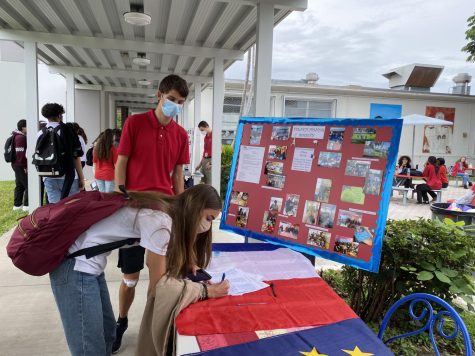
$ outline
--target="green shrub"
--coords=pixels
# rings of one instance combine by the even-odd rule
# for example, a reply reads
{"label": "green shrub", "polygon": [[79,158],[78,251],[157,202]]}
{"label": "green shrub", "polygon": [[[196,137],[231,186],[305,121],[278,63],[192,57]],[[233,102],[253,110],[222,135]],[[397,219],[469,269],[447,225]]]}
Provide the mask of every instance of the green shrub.
{"label": "green shrub", "polygon": [[465,233],[461,226],[451,223],[443,223],[437,220],[389,220],[386,227],[379,273],[372,273],[346,266],[342,270],[341,293],[348,296],[349,303],[353,310],[366,322],[380,321],[387,308],[403,296],[417,292],[430,293],[450,302],[456,297],[460,297],[466,301],[470,310],[473,310],[471,295],[475,295],[475,289],[471,272],[474,268],[475,248],[475,239]]}
{"label": "green shrub", "polygon": [[222,199],[224,200],[227,190],[228,186],[228,182],[230,178],[230,172],[233,154],[233,147],[230,145],[222,145],[221,164],[221,171],[220,194]]}

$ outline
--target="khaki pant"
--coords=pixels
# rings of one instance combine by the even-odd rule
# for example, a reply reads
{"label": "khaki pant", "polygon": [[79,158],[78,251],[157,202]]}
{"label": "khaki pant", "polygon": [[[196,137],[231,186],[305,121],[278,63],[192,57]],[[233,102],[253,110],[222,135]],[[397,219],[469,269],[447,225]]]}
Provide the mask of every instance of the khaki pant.
{"label": "khaki pant", "polygon": [[[203,158],[203,163],[201,167],[200,171],[203,175],[202,181],[200,182],[207,184],[211,184],[211,158]],[[210,165],[208,169],[205,167],[209,164]]]}

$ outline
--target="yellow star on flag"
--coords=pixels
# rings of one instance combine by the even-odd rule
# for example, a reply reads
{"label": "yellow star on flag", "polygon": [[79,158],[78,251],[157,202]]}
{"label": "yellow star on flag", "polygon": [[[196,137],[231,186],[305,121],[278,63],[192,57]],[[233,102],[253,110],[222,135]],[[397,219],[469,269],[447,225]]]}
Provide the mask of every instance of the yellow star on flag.
{"label": "yellow star on flag", "polygon": [[301,354],[305,356],[329,356],[325,354],[320,354],[316,349],[314,346],[313,349],[309,352],[304,352],[300,351]]}
{"label": "yellow star on flag", "polygon": [[361,351],[358,346],[355,346],[354,350],[343,350],[342,348],[342,351],[352,356],[373,356],[375,355],[371,353],[363,352]]}

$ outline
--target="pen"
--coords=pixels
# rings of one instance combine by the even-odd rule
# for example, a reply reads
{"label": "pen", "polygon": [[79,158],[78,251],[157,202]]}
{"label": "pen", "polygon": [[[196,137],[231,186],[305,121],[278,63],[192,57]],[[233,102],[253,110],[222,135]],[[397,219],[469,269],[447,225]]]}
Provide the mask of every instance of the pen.
{"label": "pen", "polygon": [[221,281],[221,284],[225,279],[225,275],[226,277],[225,273],[223,273]]}
{"label": "pen", "polygon": [[277,297],[274,287],[274,284],[272,283],[270,283],[270,287],[273,295],[275,297]]}

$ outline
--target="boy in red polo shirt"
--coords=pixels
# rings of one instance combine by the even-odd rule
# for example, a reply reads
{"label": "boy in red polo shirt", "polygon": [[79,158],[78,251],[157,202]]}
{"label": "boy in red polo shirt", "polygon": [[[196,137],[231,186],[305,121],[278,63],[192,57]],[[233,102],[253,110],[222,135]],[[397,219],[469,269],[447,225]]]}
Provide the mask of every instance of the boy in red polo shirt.
{"label": "boy in red polo shirt", "polygon": [[[186,81],[177,75],[169,75],[160,82],[158,93],[159,103],[155,110],[131,116],[127,118],[124,125],[118,150],[118,157],[115,170],[115,190],[124,184],[127,190],[138,191],[156,191],[171,195],[179,194],[184,191],[183,164],[189,164],[188,136],[186,131],[172,119],[180,112],[189,92]],[[134,299],[136,285],[139,279],[140,271],[144,266],[144,249],[139,246],[119,250],[119,265],[124,275],[119,291],[119,317],[117,323],[116,339],[111,352],[116,353],[120,349],[122,337],[128,326],[127,314]],[[165,264],[165,257],[158,255],[150,256],[150,252],[147,258],[147,264]]]}
{"label": "boy in red polo shirt", "polygon": [[201,134],[205,135],[204,140],[204,146],[203,155],[202,159],[198,165],[195,169],[195,172],[199,170],[203,175],[202,182],[206,184],[211,184],[211,169],[212,147],[212,129],[206,121],[201,121],[198,125],[198,129],[200,130]]}

